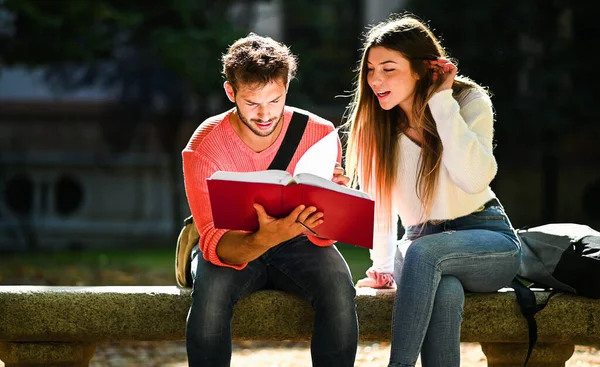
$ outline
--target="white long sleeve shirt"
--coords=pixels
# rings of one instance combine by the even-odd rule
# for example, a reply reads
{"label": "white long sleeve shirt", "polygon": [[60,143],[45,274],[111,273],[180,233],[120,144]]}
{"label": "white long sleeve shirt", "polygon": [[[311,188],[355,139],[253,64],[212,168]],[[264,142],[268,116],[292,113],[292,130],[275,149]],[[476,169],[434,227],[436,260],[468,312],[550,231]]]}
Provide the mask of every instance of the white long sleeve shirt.
{"label": "white long sleeve shirt", "polygon": [[[489,185],[497,173],[497,165],[493,152],[492,142],[493,136],[493,108],[489,97],[482,92],[475,89],[471,90],[457,102],[450,89],[436,93],[429,101],[429,107],[434,118],[443,147],[441,165],[429,220],[445,220],[457,218],[469,214],[491,199],[496,197]],[[399,140],[399,160],[396,185],[393,187],[392,226],[386,231],[384,219],[376,209],[375,221],[374,242],[370,255],[373,262],[373,269],[381,273],[392,273],[396,247],[397,219],[399,215],[404,227],[418,224],[422,218],[424,209],[417,195],[416,182],[421,148],[403,133]],[[368,190],[371,197],[377,198],[375,190]]]}

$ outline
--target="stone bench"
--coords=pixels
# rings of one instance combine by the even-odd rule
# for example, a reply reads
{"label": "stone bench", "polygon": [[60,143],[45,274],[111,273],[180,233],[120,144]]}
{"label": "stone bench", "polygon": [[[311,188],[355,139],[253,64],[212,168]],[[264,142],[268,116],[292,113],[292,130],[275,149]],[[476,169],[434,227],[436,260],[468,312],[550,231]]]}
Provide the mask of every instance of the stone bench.
{"label": "stone bench", "polygon": [[[87,367],[99,342],[170,340],[184,340],[185,322],[190,302],[189,290],[169,286],[61,287],[29,286],[0,286],[0,358],[7,367],[40,366]],[[468,294],[466,298],[461,340],[465,342],[480,342],[488,360],[488,366],[522,366],[527,349],[528,335],[526,322],[520,314],[513,292],[501,292],[492,294]],[[557,295],[537,316],[539,337],[529,367],[563,367],[574,351],[574,345],[596,345],[600,343],[600,301],[569,295]],[[289,294],[277,291],[260,291],[240,301],[234,313],[233,336],[235,340],[308,340],[311,333],[313,312],[308,302]],[[356,298],[360,327],[360,341],[389,341],[393,294],[364,290]],[[538,297],[545,297],[547,293],[539,293]]]}

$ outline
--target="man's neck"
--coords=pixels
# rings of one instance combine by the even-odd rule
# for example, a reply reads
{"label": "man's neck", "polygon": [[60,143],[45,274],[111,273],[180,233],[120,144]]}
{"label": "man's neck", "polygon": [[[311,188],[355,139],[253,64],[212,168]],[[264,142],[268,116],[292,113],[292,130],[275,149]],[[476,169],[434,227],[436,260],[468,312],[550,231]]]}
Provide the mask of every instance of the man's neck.
{"label": "man's neck", "polygon": [[279,122],[273,133],[268,136],[262,137],[257,135],[248,128],[239,118],[237,111],[234,109],[229,118],[232,127],[241,140],[252,150],[257,153],[264,151],[272,145],[278,139],[283,127],[283,121]]}

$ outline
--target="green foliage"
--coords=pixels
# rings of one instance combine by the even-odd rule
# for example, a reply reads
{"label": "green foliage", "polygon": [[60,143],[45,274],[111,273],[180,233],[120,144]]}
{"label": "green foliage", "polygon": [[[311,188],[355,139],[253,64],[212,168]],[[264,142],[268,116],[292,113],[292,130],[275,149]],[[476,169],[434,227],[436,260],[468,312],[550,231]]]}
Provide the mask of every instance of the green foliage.
{"label": "green foliage", "polygon": [[[117,249],[95,250],[89,250],[78,252],[59,251],[51,252],[39,252],[7,254],[0,256],[0,285],[30,284],[35,285],[175,285],[174,261],[175,251],[171,249],[142,248],[122,250]],[[348,245],[340,244],[338,248],[348,263],[355,282],[365,276],[365,272],[370,265],[368,250]]]}
{"label": "green foliage", "polygon": [[365,277],[365,273],[372,264],[369,255],[369,251],[366,249],[349,245],[338,243],[336,246],[348,264],[351,272],[354,283],[355,283],[360,279]]}
{"label": "green foliage", "polygon": [[154,31],[151,36],[151,40],[156,47],[159,57],[168,68],[175,71],[182,77],[189,81],[195,91],[202,95],[219,90],[222,82],[221,73],[221,62],[215,50],[224,50],[233,40],[243,35],[229,27],[221,22],[214,22],[217,24],[211,24],[207,30],[199,29],[173,30],[166,27]]}
{"label": "green foliage", "polygon": [[206,94],[221,86],[219,53],[234,39],[243,35],[243,31],[235,28],[227,20],[226,10],[235,1],[217,1],[170,0],[151,4],[144,1],[94,0],[61,1],[37,0],[6,0],[3,7],[15,16],[13,34],[0,39],[4,64],[16,64],[32,66],[71,64],[93,68],[104,62],[122,59],[132,52],[138,51],[149,57],[157,57],[164,66],[186,81],[189,86],[199,94]]}
{"label": "green foliage", "polygon": [[290,90],[289,102],[303,108],[310,108],[314,106],[331,105],[344,106],[350,101],[346,98],[336,98],[352,88],[353,71],[358,59],[357,49],[361,46],[358,36],[362,30],[361,15],[361,1],[354,0],[350,1],[332,0],[326,2],[310,0],[283,1],[285,41],[299,57],[299,69],[297,78]]}

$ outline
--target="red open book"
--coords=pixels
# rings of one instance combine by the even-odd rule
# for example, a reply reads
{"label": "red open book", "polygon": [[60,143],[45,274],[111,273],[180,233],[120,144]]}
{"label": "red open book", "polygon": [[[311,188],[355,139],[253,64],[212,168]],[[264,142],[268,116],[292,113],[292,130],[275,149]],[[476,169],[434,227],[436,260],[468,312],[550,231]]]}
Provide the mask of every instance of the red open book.
{"label": "red open book", "polygon": [[364,192],[346,187],[309,173],[300,173],[293,177],[287,171],[269,170],[253,172],[233,172],[217,171],[207,181],[214,224],[216,228],[223,229],[256,231],[259,227],[258,218],[252,203],[262,204],[269,215],[279,218],[284,217],[299,205],[314,206],[324,214],[324,223],[314,229],[320,237],[370,249],[373,245],[374,209],[374,201]]}

